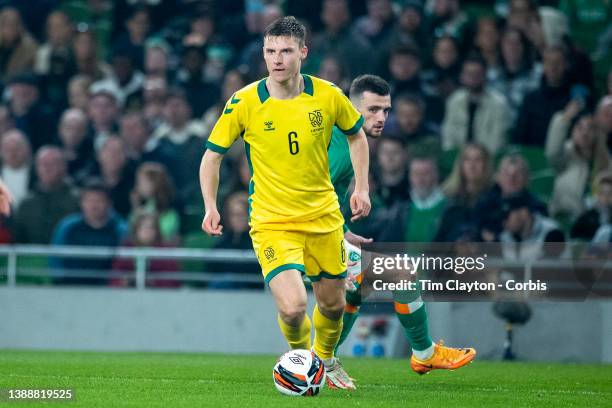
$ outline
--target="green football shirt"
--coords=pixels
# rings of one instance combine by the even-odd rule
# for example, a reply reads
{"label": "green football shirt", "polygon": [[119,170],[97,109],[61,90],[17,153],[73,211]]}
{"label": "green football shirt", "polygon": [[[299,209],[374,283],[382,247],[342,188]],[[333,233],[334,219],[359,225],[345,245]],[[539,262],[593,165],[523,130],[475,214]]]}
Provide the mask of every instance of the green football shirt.
{"label": "green football shirt", "polygon": [[[331,181],[338,198],[341,210],[345,210],[348,206],[349,200],[348,192],[354,173],[350,155],[349,143],[346,135],[336,127],[334,126],[328,152]],[[344,229],[346,232],[348,228],[345,220]]]}

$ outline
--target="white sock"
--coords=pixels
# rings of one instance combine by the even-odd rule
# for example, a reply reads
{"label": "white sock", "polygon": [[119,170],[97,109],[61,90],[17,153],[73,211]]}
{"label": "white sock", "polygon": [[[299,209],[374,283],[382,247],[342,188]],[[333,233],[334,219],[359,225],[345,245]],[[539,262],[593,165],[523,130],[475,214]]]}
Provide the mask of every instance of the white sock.
{"label": "white sock", "polygon": [[432,356],[434,352],[434,345],[432,342],[432,345],[426,349],[422,350],[412,350],[413,354],[417,359],[422,361],[427,360],[432,357]]}
{"label": "white sock", "polygon": [[327,368],[331,368],[334,365],[335,361],[335,357],[331,357],[333,358],[326,359],[322,359],[323,362],[325,367]]}

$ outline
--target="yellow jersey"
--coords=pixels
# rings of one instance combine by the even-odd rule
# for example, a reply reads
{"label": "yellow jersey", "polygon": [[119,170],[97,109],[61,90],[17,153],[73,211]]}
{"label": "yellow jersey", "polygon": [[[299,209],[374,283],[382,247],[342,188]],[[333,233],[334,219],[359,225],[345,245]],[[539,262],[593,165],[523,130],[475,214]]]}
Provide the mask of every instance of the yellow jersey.
{"label": "yellow jersey", "polygon": [[336,126],[347,135],[356,134],[363,124],[363,118],[340,89],[331,83],[312,76],[303,75],[304,91],[295,98],[284,100],[271,97],[264,79],[244,87],[231,97],[212,131],[206,144],[207,148],[222,154],[226,152],[237,138],[243,138],[251,175],[249,187],[249,222],[252,232],[256,230],[279,230],[324,233],[340,228],[343,224],[337,197],[330,179],[328,153],[333,127]]}

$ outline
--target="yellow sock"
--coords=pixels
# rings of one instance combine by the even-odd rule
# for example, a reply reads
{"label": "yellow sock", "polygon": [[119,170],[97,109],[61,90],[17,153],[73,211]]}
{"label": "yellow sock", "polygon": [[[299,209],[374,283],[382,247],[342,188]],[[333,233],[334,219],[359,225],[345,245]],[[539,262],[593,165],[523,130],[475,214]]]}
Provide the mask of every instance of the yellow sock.
{"label": "yellow sock", "polygon": [[300,326],[296,327],[290,326],[283,322],[279,314],[278,319],[278,324],[291,349],[304,349],[311,350],[311,321],[308,315],[306,314]]}
{"label": "yellow sock", "polygon": [[314,343],[314,352],[322,359],[331,359],[334,355],[334,350],[339,340],[342,330],[342,318],[336,320],[332,320],[324,316],[320,311],[316,304],[313,311],[313,318],[315,330]]}

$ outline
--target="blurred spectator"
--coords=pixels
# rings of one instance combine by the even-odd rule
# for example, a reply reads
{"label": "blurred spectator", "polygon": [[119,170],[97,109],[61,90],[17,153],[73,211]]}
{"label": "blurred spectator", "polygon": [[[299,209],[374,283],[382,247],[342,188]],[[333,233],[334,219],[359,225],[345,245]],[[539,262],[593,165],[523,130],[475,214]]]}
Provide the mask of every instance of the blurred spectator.
{"label": "blurred spectator", "polygon": [[118,90],[111,84],[94,83],[90,89],[90,98],[88,104],[87,112],[90,123],[90,137],[94,143],[95,150],[99,151],[101,147],[109,137],[115,133],[120,110],[123,100]]}
{"label": "blurred spectator", "polygon": [[41,146],[53,142],[53,135],[48,129],[55,129],[55,120],[50,106],[42,101],[39,90],[39,80],[31,73],[25,72],[13,77],[8,86],[8,104],[15,127],[19,129],[26,134],[34,152]]}
{"label": "blurred spectator", "polygon": [[165,121],[155,130],[154,137],[159,139],[160,145],[167,145],[175,150],[180,159],[174,172],[177,190],[178,200],[183,205],[195,202],[200,203],[201,195],[197,179],[193,175],[198,173],[202,156],[204,151],[204,136],[202,126],[198,121],[192,121],[192,112],[184,94],[179,89],[168,94],[165,102],[163,116]]}
{"label": "blurred spectator", "polygon": [[337,57],[329,55],[322,60],[316,76],[320,78],[328,81],[334,84],[347,93],[351,82],[347,79],[345,67]]}
{"label": "blurred spectator", "polygon": [[[556,114],[550,126],[547,143],[547,154],[550,162],[556,166],[557,174],[549,209],[552,216],[569,215],[572,220],[584,211],[586,197],[594,177],[599,172],[608,168],[610,164],[610,156],[606,147],[606,135],[598,130],[591,115],[585,115],[573,122],[567,118],[567,110]],[[571,138],[566,141],[568,134]]]}
{"label": "blurred spectator", "polygon": [[546,49],[543,55],[543,76],[539,88],[526,95],[520,108],[514,136],[515,142],[524,145],[531,145],[544,147],[547,129],[554,113],[564,108],[570,100],[570,89],[567,79],[567,67],[568,61],[564,49],[557,47],[551,47]]}
{"label": "blurred spectator", "polygon": [[0,105],[0,136],[9,130],[10,130],[15,128],[13,119],[12,118],[9,109],[4,105]]}
{"label": "blurred spectator", "polygon": [[112,74],[107,78],[92,84],[92,88],[114,90],[120,103],[119,104],[127,110],[140,108],[142,101],[142,90],[144,79],[144,75],[139,70],[135,68],[129,49],[124,49],[118,48],[113,51],[112,60]]}
{"label": "blurred spectator", "polygon": [[[120,245],[123,247],[138,247],[159,248],[161,249],[171,247],[168,243],[163,240],[160,230],[159,219],[155,213],[147,212],[142,212],[134,215],[131,223],[130,236]],[[161,273],[176,272],[180,269],[178,262],[174,259],[163,259],[155,258],[148,261],[146,267],[147,273]],[[136,264],[133,258],[116,258],[112,264],[113,271],[136,272]],[[175,288],[180,286],[180,282],[175,280],[163,279],[147,279],[146,286],[150,287]],[[130,286],[130,279],[126,277],[112,279],[109,286],[124,287]]]}
{"label": "blurred spectator", "polygon": [[359,33],[365,36],[374,52],[379,51],[389,39],[392,33],[395,19],[391,0],[366,0],[367,14],[358,18],[353,24],[353,32]]}
{"label": "blurred spectator", "polygon": [[484,195],[477,201],[475,213],[477,224],[479,239],[486,242],[498,241],[501,232],[503,228],[504,215],[501,211],[503,200],[507,197],[520,193],[530,200],[530,207],[533,211],[547,216],[547,206],[528,190],[529,174],[529,170],[528,165],[524,157],[518,153],[510,153],[503,156],[500,162],[497,173],[495,177],[495,185]]}
{"label": "blurred spectator", "polygon": [[382,234],[377,237],[377,241],[388,242],[411,242],[420,243],[429,242],[433,239],[438,227],[439,222],[446,205],[446,199],[439,185],[438,168],[435,159],[427,157],[416,157],[411,160],[409,167],[410,193],[409,201],[400,205],[399,214],[391,220],[387,221],[394,223],[394,228],[384,228]]}
{"label": "blurred spectator", "polygon": [[[115,39],[121,36],[125,31],[134,31],[139,30],[144,31],[144,25],[143,21],[131,22],[135,14],[139,14],[144,8],[147,14],[146,31],[157,32],[170,22],[174,16],[182,7],[184,13],[190,13],[189,3],[201,3],[203,2],[187,1],[157,0],[114,0],[112,3],[112,28],[113,26],[112,38]],[[129,25],[136,25],[136,28]]]}
{"label": "blurred spectator", "polygon": [[475,207],[477,202],[482,199],[493,183],[491,155],[486,147],[480,143],[469,142],[462,149],[455,162],[451,173],[443,185],[443,191],[449,202],[442,216],[438,230],[434,239],[435,242],[453,242],[461,231],[473,230],[476,228]]}
{"label": "blurred spectator", "polygon": [[152,129],[156,129],[163,121],[163,111],[168,91],[168,83],[166,78],[159,76],[150,75],[145,78],[143,86],[143,101],[144,107],[143,111]]}
{"label": "blurred spectator", "polygon": [[595,118],[596,124],[600,132],[602,132],[606,141],[609,153],[612,154],[612,94],[601,99],[598,104],[597,109],[595,114]]}
{"label": "blurred spectator", "polygon": [[591,0],[561,0],[559,6],[568,18],[573,40],[582,48],[589,53],[594,52],[598,35],[603,32],[612,19],[612,3],[603,1]]}
{"label": "blurred spectator", "polygon": [[500,35],[499,28],[495,19],[491,17],[483,17],[478,20],[477,29],[474,40],[474,47],[485,61],[488,69],[489,68],[497,66],[499,62],[499,49]]}
{"label": "blurred spectator", "polygon": [[405,141],[397,136],[385,135],[379,140],[377,154],[377,164],[378,170],[376,194],[381,198],[385,206],[389,207],[399,201],[405,200],[409,198],[409,183],[406,166],[408,155],[405,148]]}
{"label": "blurred spectator", "polygon": [[145,50],[144,63],[144,72],[146,76],[157,76],[165,78],[167,80],[172,78],[171,76],[170,61],[171,51],[168,45],[164,41],[158,40],[148,40]]}
{"label": "blurred spectator", "polygon": [[449,36],[442,36],[436,40],[434,44],[432,66],[423,72],[423,78],[426,84],[427,91],[444,99],[448,97],[457,89],[461,65],[460,60],[460,52],[458,44],[454,38]]}
{"label": "blurred spectator", "polygon": [[190,24],[190,31],[183,39],[183,45],[189,46],[193,45],[198,46],[209,45],[209,44],[222,41],[218,34],[216,32],[216,25],[214,16],[208,12],[200,12],[191,18]]}
{"label": "blurred spectator", "polygon": [[442,127],[442,145],[445,150],[456,148],[467,142],[476,141],[483,144],[494,155],[506,142],[511,123],[510,110],[502,95],[486,86],[486,67],[484,61],[477,57],[470,57],[464,62],[461,77],[463,88],[454,92],[447,101],[446,113]]}
{"label": "blurred spectator", "polygon": [[522,32],[515,28],[509,27],[502,33],[501,42],[501,57],[497,66],[490,66],[487,75],[490,86],[501,94],[504,95],[512,112],[513,123],[517,117],[519,109],[526,94],[538,88],[542,72],[541,65],[533,61],[534,53],[530,43]]}
{"label": "blurred spectator", "polygon": [[87,117],[83,111],[75,108],[70,108],[64,112],[60,120],[58,134],[58,141],[65,159],[67,162],[68,174],[75,178],[81,177],[93,160],[94,156],[92,139],[88,137],[88,122]]}
{"label": "blurred spectator", "polygon": [[[206,49],[198,46],[189,46],[184,49],[181,64],[182,68],[177,73],[177,85],[183,89],[194,116],[199,117],[209,108],[216,103],[220,95],[220,91],[217,85],[207,81],[205,77],[204,67],[206,62]],[[261,55],[261,48],[258,50]]]}
{"label": "blurred spectator", "polygon": [[394,110],[390,122],[390,132],[398,135],[407,143],[409,150],[425,149],[429,148],[433,149],[432,153],[436,155],[440,153],[440,142],[439,133],[437,127],[425,119],[425,103],[419,96],[408,94],[401,94],[394,100]]}
{"label": "blurred spectator", "polygon": [[612,171],[608,170],[597,174],[594,184],[594,194],[595,201],[592,207],[581,214],[576,220],[571,228],[570,235],[572,239],[577,239],[590,242],[601,225],[612,224]]}
{"label": "blurred spectator", "polygon": [[537,1],[533,0],[510,0],[508,14],[506,20],[507,26],[517,29],[523,33],[529,40],[531,44],[539,50],[543,50],[546,45],[545,38],[539,14]]}
{"label": "blurred spectator", "polygon": [[421,0],[406,0],[403,4],[390,38],[386,46],[393,48],[400,46],[413,46],[417,45],[422,49],[426,50],[430,48],[431,39],[428,35],[425,22],[423,6]]}
{"label": "blurred spectator", "polygon": [[538,259],[555,250],[557,248],[545,247],[545,243],[555,243],[565,242],[565,236],[555,221],[533,211],[530,205],[530,198],[524,194],[520,193],[504,199],[502,210],[504,214],[504,229],[500,235],[503,258],[526,262]]}
{"label": "blurred spectator", "polygon": [[432,158],[414,158],[411,162],[409,168],[409,176],[411,188],[410,193],[410,202],[407,209],[404,240],[407,242],[429,242],[433,239],[446,204],[446,198],[442,192],[439,183],[437,162]]}
{"label": "blurred spectator", "polygon": [[324,0],[321,12],[321,20],[323,24],[323,30],[313,36],[311,47],[312,51],[309,57],[318,62],[322,62],[326,56],[333,56],[344,62],[348,77],[351,78],[369,71],[373,67],[375,60],[372,59],[372,50],[363,33],[352,31],[350,29],[351,16],[347,0]]}
{"label": "blurred spectator", "polygon": [[71,78],[68,83],[68,103],[70,108],[76,108],[86,112],[87,110],[90,97],[89,93],[89,89],[93,81],[90,77],[79,74]]}
{"label": "blurred spectator", "polygon": [[32,69],[34,65],[35,56],[38,44],[26,30],[23,24],[22,19],[17,9],[10,7],[6,7],[0,11],[0,82],[6,83],[13,76]]}
{"label": "blurred spectator", "polygon": [[144,47],[146,39],[150,32],[150,15],[147,7],[139,5],[131,9],[125,21],[125,25],[126,31],[117,38],[113,45],[115,53],[120,49],[123,55],[129,58],[133,66],[137,69],[142,69],[144,65]]}
{"label": "blurred spectator", "polygon": [[73,49],[77,72],[79,74],[81,74],[91,78],[96,81],[101,80],[111,75],[111,70],[109,66],[100,59],[98,52],[95,35],[91,30],[80,28],[74,36],[73,45]]}
{"label": "blurred spectator", "polygon": [[159,226],[162,239],[167,242],[177,242],[180,229],[180,220],[179,215],[174,206],[174,187],[165,168],[160,163],[146,162],[139,166],[136,175],[136,181],[133,189],[130,194],[130,198],[132,209],[132,216],[129,218],[133,218],[135,213],[146,211],[146,212],[159,214]]}
{"label": "blurred spectator", "polygon": [[48,74],[53,69],[52,64],[56,62],[55,58],[70,59],[72,55],[71,48],[72,39],[74,28],[68,16],[62,11],[56,10],[47,16],[46,29],[46,42],[39,47],[36,53],[36,57],[35,61],[34,70],[37,74],[42,75]]}
{"label": "blurred spectator", "polygon": [[[227,199],[224,206],[224,229],[223,234],[215,244],[214,249],[228,249],[249,250],[253,247],[249,233],[248,218],[248,194],[243,191],[232,193]],[[256,265],[246,264],[238,264],[231,262],[210,262],[206,264],[210,270],[214,272],[238,273],[249,274],[255,276],[259,273],[259,269]],[[246,283],[240,284],[232,282],[212,280],[209,284],[208,288],[262,288],[262,283]]]}
{"label": "blurred spectator", "polygon": [[426,114],[427,119],[436,123],[440,123],[444,114],[444,106],[440,98],[427,92],[426,85],[422,76],[421,67],[422,69],[421,57],[417,49],[409,47],[400,47],[392,50],[388,61],[388,68],[390,75],[390,81],[392,96],[394,98],[398,95],[404,93],[409,93],[417,95],[424,99],[427,107]]}
{"label": "blurred spectator", "polygon": [[17,209],[13,223],[14,239],[16,243],[45,244],[50,244],[53,231],[57,223],[68,214],[78,211],[78,198],[72,187],[67,181],[67,164],[62,152],[59,148],[52,146],[43,146],[37,152],[35,162],[36,173],[38,182],[33,190],[21,203]]}
{"label": "blurred spectator", "polygon": [[[115,247],[121,243],[127,232],[127,226],[124,220],[114,213],[112,209],[112,201],[102,181],[90,178],[81,189],[80,198],[80,213],[69,215],[61,220],[55,228],[52,239],[52,245],[75,245]],[[66,276],[65,271],[72,271],[82,273],[107,273],[112,267],[112,258],[51,258],[50,263],[55,282],[61,284],[104,285],[109,279],[102,277],[74,277]]]}
{"label": "blurred spectator", "polygon": [[136,112],[126,114],[121,118],[120,123],[119,135],[124,142],[127,157],[135,163],[154,162],[162,164],[171,174],[179,159],[178,155],[171,146],[167,144],[160,144],[158,139],[151,138],[151,128],[147,119],[142,113]]}
{"label": "blurred spectator", "polygon": [[32,167],[32,149],[26,137],[20,130],[10,130],[3,134],[0,143],[0,150],[1,168],[0,177],[4,182],[13,197],[13,204],[16,208],[26,196],[34,184],[35,177]]}
{"label": "blurred spectator", "polygon": [[92,164],[87,174],[88,178],[94,177],[100,178],[104,185],[110,198],[114,205],[114,209],[123,217],[127,217],[131,209],[130,194],[134,186],[135,170],[135,164],[126,158],[125,146],[121,138],[116,136],[112,136],[107,138],[97,153],[96,157],[97,161]]}
{"label": "blurred spectator", "polygon": [[462,11],[458,0],[431,0],[428,12],[428,26],[431,37],[439,37],[443,35],[448,35],[457,38],[463,49],[465,38],[466,30],[468,23],[467,15]]}

